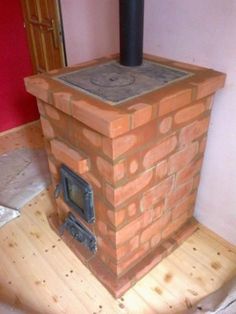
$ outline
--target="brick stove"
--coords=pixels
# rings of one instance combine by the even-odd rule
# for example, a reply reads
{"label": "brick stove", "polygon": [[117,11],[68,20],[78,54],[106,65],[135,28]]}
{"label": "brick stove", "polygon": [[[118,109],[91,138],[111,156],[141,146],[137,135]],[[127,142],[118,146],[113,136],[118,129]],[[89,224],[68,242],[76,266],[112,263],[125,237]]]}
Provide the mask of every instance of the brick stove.
{"label": "brick stove", "polygon": [[[125,88],[130,85],[130,80],[137,74],[127,73],[121,78],[114,76],[114,71],[105,75],[92,75],[97,89],[91,91],[90,87],[84,85],[84,77],[73,76],[77,73],[84,73],[111,63],[117,65],[116,57],[109,57],[31,77],[25,79],[26,90],[36,97],[40,115],[53,185],[57,195],[54,214],[48,218],[52,227],[81,260],[115,297],[119,297],[197,229],[197,223],[193,217],[194,206],[198,187],[214,93],[224,86],[225,75],[216,71],[145,54],[145,64],[152,63],[173,72],[177,75],[173,81],[158,83],[145,91],[139,89],[130,97],[120,92],[101,96],[102,83],[110,91],[114,86],[106,86],[107,82],[113,84],[118,81]],[[178,78],[178,72],[186,74],[182,78]],[[148,81],[145,77],[143,86]]]}

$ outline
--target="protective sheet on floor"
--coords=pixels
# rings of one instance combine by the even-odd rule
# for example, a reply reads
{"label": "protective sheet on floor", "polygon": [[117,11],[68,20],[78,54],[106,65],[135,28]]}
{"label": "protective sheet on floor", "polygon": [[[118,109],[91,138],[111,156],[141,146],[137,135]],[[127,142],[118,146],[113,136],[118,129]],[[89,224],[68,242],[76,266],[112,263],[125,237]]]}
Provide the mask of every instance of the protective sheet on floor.
{"label": "protective sheet on floor", "polygon": [[0,227],[7,222],[16,217],[19,216],[21,208],[44,189],[50,184],[50,178],[46,153],[43,149],[35,149],[21,148],[0,156],[0,174],[1,178],[0,183],[0,203],[1,207],[0,218],[1,223]]}
{"label": "protective sheet on floor", "polygon": [[13,219],[18,218],[16,217],[20,216],[20,212],[17,210],[3,206],[0,205],[0,228],[8,222],[12,220]]}
{"label": "protective sheet on floor", "polygon": [[227,283],[225,285],[202,300],[191,310],[186,313],[187,314],[235,314],[236,312],[236,277],[235,277]]}

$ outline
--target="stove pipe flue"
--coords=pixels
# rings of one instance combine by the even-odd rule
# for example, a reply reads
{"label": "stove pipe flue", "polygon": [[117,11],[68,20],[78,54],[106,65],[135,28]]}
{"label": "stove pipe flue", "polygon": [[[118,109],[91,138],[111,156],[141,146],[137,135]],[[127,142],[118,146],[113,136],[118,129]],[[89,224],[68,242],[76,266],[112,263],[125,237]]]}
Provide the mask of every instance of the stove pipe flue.
{"label": "stove pipe flue", "polygon": [[142,64],[143,58],[143,35],[144,13],[144,0],[119,0],[120,20],[120,64],[126,66],[138,66]]}

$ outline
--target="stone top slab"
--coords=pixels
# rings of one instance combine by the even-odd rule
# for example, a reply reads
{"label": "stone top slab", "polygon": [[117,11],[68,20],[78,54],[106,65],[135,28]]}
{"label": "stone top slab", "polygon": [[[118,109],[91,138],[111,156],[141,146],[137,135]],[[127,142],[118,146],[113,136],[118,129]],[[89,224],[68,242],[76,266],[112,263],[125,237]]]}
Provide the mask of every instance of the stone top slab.
{"label": "stone top slab", "polygon": [[154,62],[146,60],[139,66],[131,67],[123,66],[117,60],[112,60],[98,65],[94,65],[65,74],[54,77],[69,86],[89,94],[90,96],[98,98],[113,106],[117,105],[133,98],[161,88],[165,86],[193,75],[192,73],[172,67],[167,66]]}
{"label": "stone top slab", "polygon": [[54,78],[89,67],[102,64],[116,59],[113,56],[94,60],[93,61],[40,74],[25,78],[25,83],[26,89],[29,93],[80,121],[92,129],[110,138],[114,138],[142,125],[159,116],[167,115],[179,108],[181,106],[185,106],[196,100],[206,97],[213,94],[219,89],[223,87],[225,82],[225,74],[214,70],[187,64],[159,57],[145,55],[145,60],[152,62],[156,62],[161,65],[178,69],[183,72],[191,72],[192,75],[163,87],[127,100],[119,102],[116,106],[112,106],[105,101],[94,97],[83,91],[69,86]]}

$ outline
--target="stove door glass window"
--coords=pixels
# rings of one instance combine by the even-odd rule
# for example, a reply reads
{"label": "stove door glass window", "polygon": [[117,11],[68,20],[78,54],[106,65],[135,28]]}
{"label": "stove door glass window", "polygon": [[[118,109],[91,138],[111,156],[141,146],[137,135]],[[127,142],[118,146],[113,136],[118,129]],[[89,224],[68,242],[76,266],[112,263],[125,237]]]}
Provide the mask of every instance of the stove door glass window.
{"label": "stove door glass window", "polygon": [[83,191],[78,185],[73,182],[69,180],[65,180],[67,181],[68,195],[69,199],[80,208],[84,213],[84,202],[83,204],[84,199],[83,195]]}
{"label": "stove door glass window", "polygon": [[85,221],[89,223],[94,223],[95,219],[93,200],[93,194],[92,187],[86,181],[71,170],[67,166],[63,165],[60,170],[62,183],[63,195],[65,202],[81,216]]}

